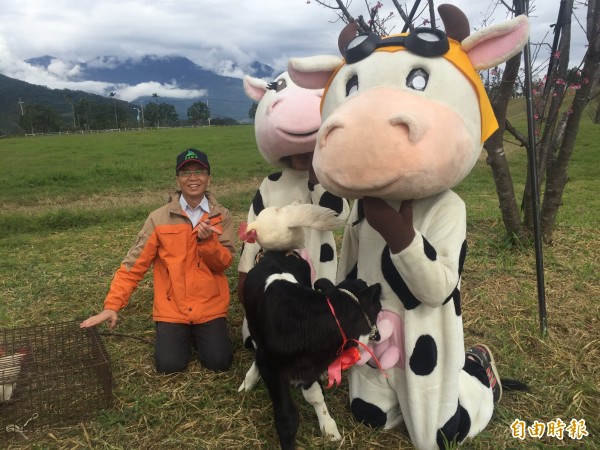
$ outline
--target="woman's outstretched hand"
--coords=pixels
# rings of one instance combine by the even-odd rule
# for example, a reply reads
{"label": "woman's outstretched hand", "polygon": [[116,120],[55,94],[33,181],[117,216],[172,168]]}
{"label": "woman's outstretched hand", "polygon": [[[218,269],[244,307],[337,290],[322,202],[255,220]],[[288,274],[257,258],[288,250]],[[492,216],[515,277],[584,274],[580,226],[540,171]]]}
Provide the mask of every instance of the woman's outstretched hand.
{"label": "woman's outstretched hand", "polygon": [[109,327],[111,330],[115,328],[118,319],[117,312],[110,309],[106,309],[96,315],[92,316],[80,323],[80,328],[87,328],[95,326],[109,320]]}

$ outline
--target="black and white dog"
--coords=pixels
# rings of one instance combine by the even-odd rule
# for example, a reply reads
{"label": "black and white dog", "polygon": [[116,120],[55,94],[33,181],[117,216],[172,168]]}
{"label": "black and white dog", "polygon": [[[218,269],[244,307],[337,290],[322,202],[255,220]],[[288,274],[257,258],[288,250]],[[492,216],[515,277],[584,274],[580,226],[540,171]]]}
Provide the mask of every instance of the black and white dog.
{"label": "black and white dog", "polygon": [[376,319],[381,307],[380,301],[381,287],[377,284],[369,287],[362,280],[347,280],[335,286],[327,279],[316,280],[314,290],[311,285],[309,264],[296,251],[266,251],[253,268],[248,272],[244,288],[244,304],[249,330],[256,347],[255,361],[239,390],[250,390],[261,375],[266,384],[273,404],[275,424],[282,450],[295,449],[295,438],[299,423],[299,415],[291,395],[290,384],[301,386],[305,399],[315,407],[322,433],[331,436],[334,441],[341,439],[336,423],[329,415],[318,380],[343,350],[377,338]]}

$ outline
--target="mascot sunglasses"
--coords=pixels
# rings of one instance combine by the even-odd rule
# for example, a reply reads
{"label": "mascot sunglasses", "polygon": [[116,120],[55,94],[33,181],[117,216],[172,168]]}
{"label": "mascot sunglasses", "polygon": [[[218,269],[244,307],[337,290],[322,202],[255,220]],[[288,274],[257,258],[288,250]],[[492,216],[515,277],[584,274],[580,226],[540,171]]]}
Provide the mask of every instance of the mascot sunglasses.
{"label": "mascot sunglasses", "polygon": [[400,35],[383,38],[373,33],[359,35],[349,43],[344,56],[347,64],[353,64],[366,58],[377,49],[385,47],[396,46],[404,47],[410,52],[423,57],[434,57],[444,55],[450,49],[448,39],[444,32],[438,29],[422,27],[413,29],[408,35]]}

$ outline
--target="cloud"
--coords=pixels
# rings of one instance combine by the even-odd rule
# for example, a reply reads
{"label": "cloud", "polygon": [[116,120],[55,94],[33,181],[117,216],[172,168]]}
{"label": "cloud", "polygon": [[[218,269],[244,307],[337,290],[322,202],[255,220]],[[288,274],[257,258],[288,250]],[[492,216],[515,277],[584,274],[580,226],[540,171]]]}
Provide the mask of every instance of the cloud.
{"label": "cloud", "polygon": [[[122,91],[121,98],[129,97],[140,88],[136,86],[111,86],[105,83],[82,81],[79,63],[85,62],[92,67],[111,68],[120,61],[139,59],[146,55],[177,55],[186,57],[202,67],[223,75],[238,77],[250,72],[249,65],[255,61],[270,65],[278,72],[284,71],[289,57],[322,54],[337,54],[337,36],[343,25],[332,11],[308,0],[259,0],[255,1],[223,0],[185,0],[158,2],[139,0],[26,0],[2,0],[2,13],[0,17],[0,73],[32,83],[57,88],[92,89],[96,92]],[[472,28],[480,28],[484,19],[491,23],[499,23],[507,18],[506,9],[497,2],[477,3],[465,0],[446,0],[465,10]],[[550,42],[559,4],[545,4],[532,13],[532,43]],[[577,64],[582,58],[586,42],[582,32],[574,21],[571,65]],[[24,60],[49,54],[56,58],[46,70],[28,65]],[[355,17],[366,12],[363,2],[355,1],[350,6],[350,11]],[[173,86],[163,85],[159,89],[179,95],[196,95]],[[399,32],[403,24],[396,11],[393,21],[396,25],[394,32]],[[547,45],[540,52],[540,61],[548,57]],[[392,7],[391,0],[384,1],[386,14]],[[577,11],[585,23],[585,10]]]}
{"label": "cloud", "polygon": [[55,76],[60,79],[70,79],[75,78],[79,76],[81,72],[81,67],[77,64],[75,64],[57,59],[52,59],[46,70],[49,73]]}
{"label": "cloud", "polygon": [[115,88],[116,93],[117,91],[117,98],[127,101],[132,101],[138,98],[148,96],[148,93],[157,93],[159,97],[165,97],[177,99],[193,99],[207,96],[207,90],[192,90],[179,88],[176,83],[170,84],[162,84],[155,82],[148,82],[146,83],[141,83],[134,86],[118,84]]}
{"label": "cloud", "polygon": [[[172,54],[183,55],[205,68],[218,68],[220,59],[234,61],[241,67],[250,63],[253,57],[268,64],[283,51],[290,51],[293,46],[302,47],[301,41],[320,42],[317,47],[333,47],[338,29],[327,24],[331,18],[328,11],[300,1],[262,0],[255,2],[240,2],[232,0],[218,0],[165,2],[94,0],[83,2],[72,0],[57,0],[49,3],[45,0],[29,0],[24,4],[19,0],[3,0],[3,14],[0,18],[0,28],[5,36],[16,36],[10,46],[15,57],[25,59],[45,55],[52,55],[64,60],[84,59],[89,60],[106,54],[124,58],[135,58],[150,54],[162,56]],[[324,33],[332,39],[322,39]]]}
{"label": "cloud", "polygon": [[122,64],[122,60],[115,56],[100,56],[87,61],[86,60],[86,64],[89,68],[98,69],[113,69],[117,67]]}
{"label": "cloud", "polygon": [[[47,68],[33,65],[14,57],[11,53],[6,39],[0,35],[0,73],[12,78],[18,79],[33,84],[46,86],[52,89],[62,89],[79,90],[99,95],[106,96],[111,92],[117,92],[117,98],[127,101],[132,101],[143,96],[147,96],[148,92],[157,93],[161,97],[165,97],[177,99],[192,99],[206,96],[206,90],[188,89],[181,89],[175,82],[162,84],[156,82],[142,83],[136,85],[118,84],[89,80],[78,80],[81,73],[81,65],[52,58]],[[113,57],[99,57],[85,63],[96,68],[116,66],[121,62],[119,58]]]}

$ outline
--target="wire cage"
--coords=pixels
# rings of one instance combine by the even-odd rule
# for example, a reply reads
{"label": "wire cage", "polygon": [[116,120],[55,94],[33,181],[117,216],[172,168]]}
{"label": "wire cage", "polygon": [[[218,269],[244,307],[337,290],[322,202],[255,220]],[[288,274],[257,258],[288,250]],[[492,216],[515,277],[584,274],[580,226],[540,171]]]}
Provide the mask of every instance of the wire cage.
{"label": "wire cage", "polygon": [[0,441],[18,438],[26,439],[50,427],[73,425],[90,418],[100,410],[110,408],[113,403],[113,380],[109,356],[102,340],[95,328],[81,329],[76,321],[55,324],[0,330]]}

